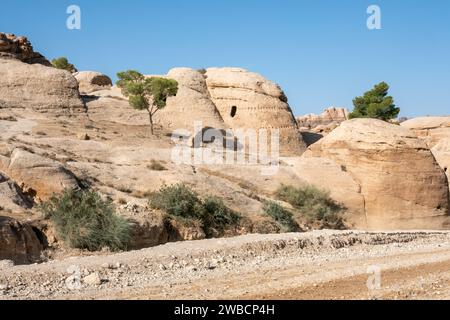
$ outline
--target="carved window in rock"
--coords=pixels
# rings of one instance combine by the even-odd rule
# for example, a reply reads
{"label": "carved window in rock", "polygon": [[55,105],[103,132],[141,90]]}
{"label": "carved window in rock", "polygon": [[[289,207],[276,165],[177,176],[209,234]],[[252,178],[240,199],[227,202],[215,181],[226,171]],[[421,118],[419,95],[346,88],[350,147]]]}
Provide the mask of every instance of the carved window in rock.
{"label": "carved window in rock", "polygon": [[233,119],[236,115],[237,113],[237,106],[232,106],[231,109],[230,115]]}

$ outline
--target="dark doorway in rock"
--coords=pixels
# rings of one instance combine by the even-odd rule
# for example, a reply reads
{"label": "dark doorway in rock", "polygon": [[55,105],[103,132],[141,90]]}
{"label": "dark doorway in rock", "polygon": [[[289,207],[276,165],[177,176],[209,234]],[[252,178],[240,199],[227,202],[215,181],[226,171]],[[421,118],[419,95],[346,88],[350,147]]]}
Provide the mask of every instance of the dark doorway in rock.
{"label": "dark doorway in rock", "polygon": [[237,111],[237,106],[232,106],[230,115],[233,119],[236,115]]}

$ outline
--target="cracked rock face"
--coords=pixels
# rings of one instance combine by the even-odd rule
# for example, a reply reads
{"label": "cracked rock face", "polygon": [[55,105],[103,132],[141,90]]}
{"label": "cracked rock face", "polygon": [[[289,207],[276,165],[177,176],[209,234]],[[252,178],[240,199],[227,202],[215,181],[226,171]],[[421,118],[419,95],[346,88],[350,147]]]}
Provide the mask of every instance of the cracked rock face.
{"label": "cracked rock face", "polygon": [[50,112],[60,114],[75,111],[84,111],[84,106],[78,91],[78,84],[75,78],[67,71],[41,65],[42,64],[29,64],[16,60],[2,59],[0,56],[0,108],[6,108],[17,109],[26,108],[42,112]]}
{"label": "cracked rock face", "polygon": [[402,126],[415,132],[420,138],[424,140],[431,149],[431,151],[441,167],[446,173],[450,182],[450,117],[418,117],[420,118],[415,118],[402,123]]}
{"label": "cracked rock face", "polygon": [[47,66],[51,66],[51,63],[40,54],[34,51],[32,46],[26,37],[22,36],[18,37],[13,34],[7,34],[0,32],[0,58],[11,59],[16,59],[26,63],[33,64],[41,64]]}
{"label": "cracked rock face", "polygon": [[46,200],[54,194],[60,193],[65,189],[70,188],[74,189],[79,187],[74,175],[69,171],[63,167],[60,163],[26,151],[21,149],[15,149],[9,158],[0,155],[0,172],[4,172],[8,176],[16,182],[25,193],[38,200]]}
{"label": "cracked rock face", "polygon": [[29,224],[21,223],[14,219],[2,216],[0,211],[0,260],[12,260],[16,264],[25,264],[32,263],[39,261],[43,246],[33,229]]}
{"label": "cracked rock face", "polygon": [[[345,192],[334,196],[356,214],[355,224],[360,227],[367,227],[373,229],[441,228],[448,227],[449,199],[449,192],[447,178],[424,141],[417,138],[413,132],[399,126],[373,119],[355,119],[343,123],[326,137],[309,148],[298,165],[299,174],[304,174],[309,177],[310,182],[326,189],[333,189],[342,184],[342,190],[348,190],[348,196]],[[316,163],[315,167],[306,165],[311,162]],[[329,173],[334,170],[336,174],[330,175]],[[305,168],[310,168],[307,173]]]}

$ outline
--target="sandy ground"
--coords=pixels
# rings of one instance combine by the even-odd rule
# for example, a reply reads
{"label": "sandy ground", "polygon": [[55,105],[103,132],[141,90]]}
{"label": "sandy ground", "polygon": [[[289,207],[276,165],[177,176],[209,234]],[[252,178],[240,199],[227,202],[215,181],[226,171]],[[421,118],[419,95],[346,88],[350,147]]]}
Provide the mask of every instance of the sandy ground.
{"label": "sandy ground", "polygon": [[138,251],[115,254],[105,254],[86,257],[78,257],[31,266],[3,267],[0,271],[0,298],[7,299],[450,299],[450,232],[355,232],[318,231],[304,234],[250,235],[227,239],[219,239],[174,243]]}

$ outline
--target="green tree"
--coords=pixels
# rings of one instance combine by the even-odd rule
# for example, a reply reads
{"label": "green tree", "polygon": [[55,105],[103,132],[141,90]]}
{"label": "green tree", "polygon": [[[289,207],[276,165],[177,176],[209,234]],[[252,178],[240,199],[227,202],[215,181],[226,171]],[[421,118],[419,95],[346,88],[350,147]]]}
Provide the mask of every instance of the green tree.
{"label": "green tree", "polygon": [[55,68],[60,69],[66,70],[73,73],[78,71],[77,70],[73,64],[69,63],[68,59],[65,57],[61,57],[59,58],[53,59],[51,63]]}
{"label": "green tree", "polygon": [[400,109],[395,106],[393,97],[388,95],[389,86],[386,82],[382,82],[377,84],[373,89],[367,92],[361,97],[357,97],[353,100],[354,108],[353,112],[349,115],[351,119],[356,118],[375,118],[387,121],[397,117],[400,111]]}
{"label": "green tree", "polygon": [[176,95],[178,91],[178,82],[174,80],[157,77],[151,77],[149,78],[134,70],[128,70],[130,71],[120,72],[117,75],[119,79],[116,84],[120,88],[125,96],[129,98],[129,102],[132,107],[138,110],[148,110],[152,136],[154,133],[153,117],[158,110],[163,109],[166,105],[168,98]]}

